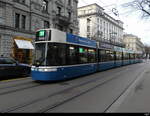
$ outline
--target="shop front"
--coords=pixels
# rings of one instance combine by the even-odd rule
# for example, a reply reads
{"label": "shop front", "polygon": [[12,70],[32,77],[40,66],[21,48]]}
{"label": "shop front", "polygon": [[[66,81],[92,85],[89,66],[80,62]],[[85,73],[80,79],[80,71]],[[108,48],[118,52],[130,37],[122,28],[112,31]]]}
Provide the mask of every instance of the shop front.
{"label": "shop front", "polygon": [[13,38],[14,42],[13,49],[13,54],[12,56],[13,58],[21,63],[28,64],[32,64],[33,55],[33,51],[34,47],[32,44],[32,39],[29,38],[19,37],[18,36]]}

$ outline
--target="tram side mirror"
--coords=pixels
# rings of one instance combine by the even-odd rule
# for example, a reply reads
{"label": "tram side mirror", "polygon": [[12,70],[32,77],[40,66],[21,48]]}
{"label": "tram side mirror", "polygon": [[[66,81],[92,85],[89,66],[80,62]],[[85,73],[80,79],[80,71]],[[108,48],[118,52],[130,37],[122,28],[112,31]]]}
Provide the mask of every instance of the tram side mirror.
{"label": "tram side mirror", "polygon": [[36,60],[35,64],[38,68],[40,65],[40,61],[38,60]]}
{"label": "tram side mirror", "polygon": [[20,64],[19,63],[19,61],[16,61],[16,65]]}

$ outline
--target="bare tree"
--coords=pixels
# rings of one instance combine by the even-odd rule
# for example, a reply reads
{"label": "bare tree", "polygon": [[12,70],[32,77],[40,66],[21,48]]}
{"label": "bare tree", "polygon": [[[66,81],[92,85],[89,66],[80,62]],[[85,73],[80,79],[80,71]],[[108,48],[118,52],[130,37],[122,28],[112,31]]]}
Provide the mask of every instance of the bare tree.
{"label": "bare tree", "polygon": [[133,1],[123,4],[123,7],[129,7],[133,9],[133,11],[140,11],[138,12],[142,14],[142,18],[150,18],[150,0],[133,0]]}

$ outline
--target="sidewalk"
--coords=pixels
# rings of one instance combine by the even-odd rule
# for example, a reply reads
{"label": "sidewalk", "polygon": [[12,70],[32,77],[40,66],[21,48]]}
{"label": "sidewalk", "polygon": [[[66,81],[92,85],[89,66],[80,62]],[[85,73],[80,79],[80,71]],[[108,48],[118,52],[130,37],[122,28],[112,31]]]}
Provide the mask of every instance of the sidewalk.
{"label": "sidewalk", "polygon": [[140,76],[135,84],[131,87],[129,91],[130,91],[123,101],[119,106],[118,108],[113,111],[110,112],[123,113],[139,113],[150,112],[150,61],[148,60],[149,61],[144,61],[144,63],[148,64],[147,67],[143,73],[144,74],[138,75]]}

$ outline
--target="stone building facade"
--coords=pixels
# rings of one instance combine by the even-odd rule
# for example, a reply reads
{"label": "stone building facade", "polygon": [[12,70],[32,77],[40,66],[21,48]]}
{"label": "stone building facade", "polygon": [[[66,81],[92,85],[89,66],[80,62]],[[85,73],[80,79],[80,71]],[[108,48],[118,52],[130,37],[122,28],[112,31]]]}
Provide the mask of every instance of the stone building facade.
{"label": "stone building facade", "polygon": [[123,43],[124,42],[127,49],[130,49],[138,53],[143,53],[143,55],[145,51],[144,44],[142,43],[140,38],[134,35],[130,34],[125,34],[123,39]]}
{"label": "stone building facade", "polygon": [[97,4],[95,3],[96,4],[92,4],[78,8],[78,12],[79,24],[80,28],[79,26],[80,31],[79,32],[80,36],[86,37],[99,41],[111,43],[116,44],[118,43],[119,45],[122,44],[123,36],[123,30],[124,30],[123,26],[123,22],[119,20],[116,20],[106,13],[105,13],[103,8]]}
{"label": "stone building facade", "polygon": [[56,28],[63,31],[68,32],[75,34],[78,34],[78,27],[77,12],[77,8],[78,0],[0,0],[0,55],[3,55],[7,57],[13,57],[21,62],[26,63],[30,63],[33,57],[33,50],[29,48],[30,49],[19,49],[17,45],[16,40],[20,40],[29,42],[33,42],[35,37],[35,31],[42,28]]}

